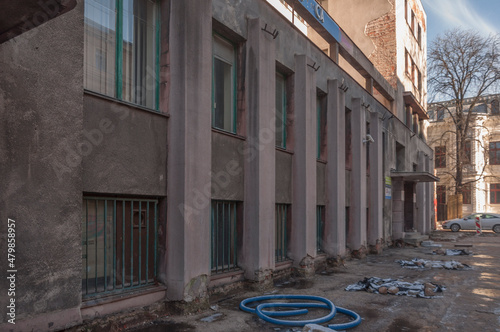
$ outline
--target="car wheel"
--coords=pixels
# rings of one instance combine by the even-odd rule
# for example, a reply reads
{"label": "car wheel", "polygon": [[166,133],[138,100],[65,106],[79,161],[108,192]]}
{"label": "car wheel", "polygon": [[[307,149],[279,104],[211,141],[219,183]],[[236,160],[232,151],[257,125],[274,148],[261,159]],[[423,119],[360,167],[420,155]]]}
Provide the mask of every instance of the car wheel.
{"label": "car wheel", "polygon": [[454,224],[450,226],[451,231],[456,232],[458,232],[460,229],[460,225],[456,224]]}
{"label": "car wheel", "polygon": [[492,230],[496,233],[500,233],[500,224],[497,224],[493,226]]}

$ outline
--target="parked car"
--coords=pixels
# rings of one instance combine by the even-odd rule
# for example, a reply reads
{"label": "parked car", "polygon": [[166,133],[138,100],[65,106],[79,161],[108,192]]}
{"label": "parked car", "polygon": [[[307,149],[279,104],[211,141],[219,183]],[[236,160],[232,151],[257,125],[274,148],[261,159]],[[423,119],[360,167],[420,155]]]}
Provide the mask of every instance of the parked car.
{"label": "parked car", "polygon": [[500,214],[476,212],[463,218],[459,218],[445,221],[442,225],[443,229],[449,229],[454,232],[458,232],[460,230],[476,230],[475,220],[478,215],[481,219],[481,226],[483,230],[492,230],[496,233],[500,233]]}

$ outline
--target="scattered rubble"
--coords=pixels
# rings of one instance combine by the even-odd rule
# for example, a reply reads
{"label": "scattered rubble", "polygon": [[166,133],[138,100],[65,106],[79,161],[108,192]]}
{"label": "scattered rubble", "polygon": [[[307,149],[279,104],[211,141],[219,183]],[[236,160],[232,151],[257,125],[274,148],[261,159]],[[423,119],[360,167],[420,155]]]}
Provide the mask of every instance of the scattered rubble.
{"label": "scattered rubble", "polygon": [[385,294],[402,295],[425,298],[431,298],[440,297],[437,294],[442,292],[446,287],[432,283],[408,282],[400,281],[396,279],[384,279],[376,277],[370,277],[358,282],[358,283],[350,285],[345,288],[346,291],[366,291],[372,293]]}
{"label": "scattered rubble", "polygon": [[215,313],[217,314],[210,315],[199,320],[203,322],[207,322],[209,323],[213,322],[217,320],[223,316],[223,314],[221,313]]}
{"label": "scattered rubble", "polygon": [[433,242],[435,241],[429,240],[425,241],[422,241],[421,244],[422,247],[442,247],[442,244],[437,244]]}
{"label": "scattered rubble", "polygon": [[432,252],[434,253],[431,254],[444,255],[450,256],[469,255],[473,255],[473,253],[465,249],[448,249],[444,250],[442,249],[438,249]]}
{"label": "scattered rubble", "polygon": [[435,261],[415,258],[411,261],[405,260],[397,260],[396,262],[400,264],[402,267],[419,269],[420,268],[424,269],[425,268],[442,268],[450,270],[457,270],[468,269],[472,268],[468,265],[459,262],[454,260],[450,261]]}

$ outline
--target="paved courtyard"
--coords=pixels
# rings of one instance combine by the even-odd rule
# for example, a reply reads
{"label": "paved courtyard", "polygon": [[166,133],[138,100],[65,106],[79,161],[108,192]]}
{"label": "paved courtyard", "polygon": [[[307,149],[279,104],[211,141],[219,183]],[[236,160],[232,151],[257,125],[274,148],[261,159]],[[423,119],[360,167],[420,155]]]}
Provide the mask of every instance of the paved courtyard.
{"label": "paved courtyard", "polygon": [[[214,331],[301,331],[301,328],[289,328],[264,322],[254,315],[240,311],[237,307],[243,298],[266,294],[299,294],[323,296],[331,300],[335,305],[353,310],[361,315],[362,323],[350,331],[500,331],[500,235],[488,231],[481,236],[475,236],[473,232],[452,233],[448,231],[435,231],[433,235],[434,243],[443,245],[440,249],[463,249],[471,251],[474,255],[450,256],[431,253],[440,248],[432,247],[417,247],[389,248],[379,255],[371,255],[362,260],[349,260],[342,266],[324,271],[311,279],[292,279],[287,282],[276,283],[274,288],[261,293],[244,291],[231,294],[224,298],[212,303],[212,309],[192,315],[159,317],[153,327],[151,323],[133,329],[133,331]],[[348,292],[344,290],[347,285],[356,283],[366,277],[391,278],[409,282],[435,283],[447,288],[435,298],[421,298],[371,293],[364,291]],[[472,269],[458,270],[450,270],[439,268],[410,269],[401,267],[395,260],[410,260],[414,258],[432,260],[449,261],[453,260],[470,265]],[[337,315],[331,323],[346,322],[346,318]],[[320,316],[325,315],[325,310],[309,314]]]}

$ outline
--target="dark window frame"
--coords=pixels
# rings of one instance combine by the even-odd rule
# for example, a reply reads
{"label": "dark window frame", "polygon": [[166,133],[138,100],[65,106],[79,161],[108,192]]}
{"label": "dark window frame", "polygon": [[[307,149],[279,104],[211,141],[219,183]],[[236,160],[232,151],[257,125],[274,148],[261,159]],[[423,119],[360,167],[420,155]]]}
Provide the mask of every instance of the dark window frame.
{"label": "dark window frame", "polygon": [[435,168],[446,168],[446,146],[437,146],[434,148],[435,152]]}
{"label": "dark window frame", "polygon": [[491,183],[490,186],[490,204],[500,204],[500,183]]}
{"label": "dark window frame", "polygon": [[489,156],[489,164],[492,165],[500,165],[500,141],[496,141],[494,142],[490,142],[489,145],[489,152],[488,150]]}

